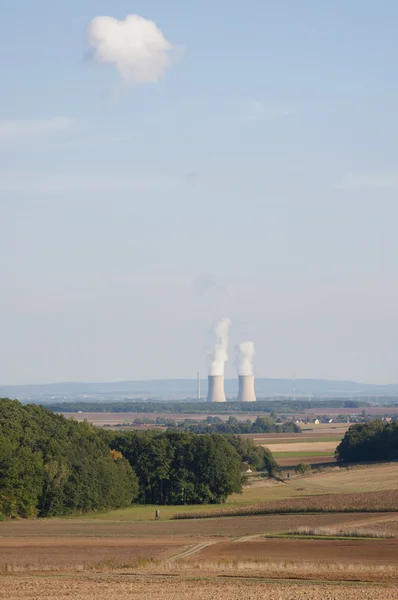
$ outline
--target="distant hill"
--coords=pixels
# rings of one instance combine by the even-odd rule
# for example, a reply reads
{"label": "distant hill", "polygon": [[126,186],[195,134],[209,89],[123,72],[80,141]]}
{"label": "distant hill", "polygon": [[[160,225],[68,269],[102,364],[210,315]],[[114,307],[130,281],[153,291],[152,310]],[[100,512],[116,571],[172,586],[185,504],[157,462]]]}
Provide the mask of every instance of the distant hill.
{"label": "distant hill", "polygon": [[[83,399],[87,401],[135,399],[178,400],[196,397],[196,379],[167,379],[165,380],[149,380],[106,383],[78,383],[72,382],[36,385],[8,386],[0,386],[0,397],[18,398],[22,401],[38,401],[42,402],[55,400],[72,401]],[[398,384],[380,385],[364,384],[348,381],[339,381],[316,379],[297,379],[294,385],[292,380],[288,379],[256,378],[255,383],[257,398],[263,398],[279,396],[288,397],[296,396],[335,397],[386,396],[398,395]],[[237,396],[237,379],[225,379],[225,388],[227,396],[231,399]],[[207,392],[207,380],[201,380],[202,398]]]}

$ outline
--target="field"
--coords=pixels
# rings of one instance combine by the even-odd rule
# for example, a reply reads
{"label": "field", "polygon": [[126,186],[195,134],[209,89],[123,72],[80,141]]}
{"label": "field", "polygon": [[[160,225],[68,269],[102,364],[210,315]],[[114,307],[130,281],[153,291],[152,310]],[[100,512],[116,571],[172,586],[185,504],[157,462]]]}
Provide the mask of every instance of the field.
{"label": "field", "polygon": [[337,447],[348,428],[348,425],[338,423],[316,424],[312,423],[310,424],[301,424],[302,433],[271,434],[249,434],[243,437],[251,438],[254,444],[269,448],[273,454],[276,460],[281,467],[293,467],[302,462],[312,465],[323,464],[328,464],[330,465],[335,463],[334,454]]}
{"label": "field", "polygon": [[175,578],[168,576],[146,576],[97,574],[89,576],[68,576],[32,578],[24,576],[4,579],[0,591],[0,600],[40,600],[44,598],[60,600],[185,600],[294,600],[304,598],[308,600],[391,600],[396,598],[397,587],[393,585],[372,586],[356,584],[348,586],[339,584],[334,585],[299,583],[276,583],[260,579],[252,581],[238,578],[225,576],[222,580],[213,580],[209,577],[201,579],[197,577]]}
{"label": "field", "polygon": [[[249,434],[255,444],[270,448],[277,461],[290,472],[290,478],[282,477],[279,481],[254,474],[250,477],[242,495],[232,495],[225,505],[186,506],[180,507],[136,506],[111,512],[73,518],[0,522],[0,600],[41,600],[45,598],[63,600],[123,600],[127,598],[165,600],[239,600],[351,600],[398,598],[398,463],[348,467],[337,466],[333,457],[335,449],[347,429],[347,425],[333,424],[310,425],[300,434]],[[98,413],[96,425],[131,419],[138,415]],[[297,475],[293,467],[300,461],[314,465],[320,462],[330,465],[302,476]],[[160,510],[160,521],[155,520],[155,510]]]}
{"label": "field", "polygon": [[[161,521],[154,520],[155,507],[138,507],[78,518],[0,522],[0,600],[38,600],[44,598],[63,600],[121,600],[125,598],[171,600],[238,599],[301,600],[386,599],[398,597],[398,465],[386,464],[352,469],[333,469],[280,483],[259,480],[246,488],[242,497],[231,498],[225,510],[255,512],[255,501],[272,508],[273,504],[287,503],[289,514],[254,514],[250,516],[214,516],[218,506],[205,506],[205,519],[172,520],[176,507],[161,507]],[[331,502],[348,512],[302,513],[292,514],[292,503],[306,503],[312,511],[315,503]],[[183,507],[186,515],[200,507]],[[395,502],[397,512],[376,512],[382,508],[391,511]],[[352,512],[356,510],[365,510],[374,512]],[[303,536],[300,531],[312,533]]]}
{"label": "field", "polygon": [[[304,409],[304,414],[312,416],[321,414],[326,415],[333,417],[340,414],[351,415],[356,414],[360,414],[363,409],[361,408],[321,408],[316,408]],[[364,407],[365,413],[371,416],[390,414],[390,415],[395,414],[394,415],[398,414],[398,406],[390,407],[380,407],[371,406],[367,407]]]}
{"label": "field", "polygon": [[0,523],[0,600],[41,600],[45,598],[63,600],[121,600],[125,598],[174,600],[218,598],[228,600],[238,599],[301,600],[386,599],[395,597],[398,592],[398,539],[312,540],[269,538],[264,536],[297,528],[299,524],[342,527],[357,532],[370,526],[398,534],[398,514],[382,515],[294,515],[262,517],[226,518],[198,521],[135,522],[99,521],[88,518]]}
{"label": "field", "polygon": [[[303,429],[302,433],[268,434],[247,434],[243,436],[252,439],[255,444],[267,447],[272,451],[277,462],[283,467],[293,467],[303,461],[313,465],[334,463],[334,452],[348,428],[347,424],[335,423],[318,424],[310,423],[300,425]],[[117,425],[126,425],[138,418],[149,418],[154,420],[159,417],[177,420],[192,419],[200,421],[205,418],[206,414],[198,414],[194,415],[188,414],[142,413],[103,413],[64,413],[64,416],[80,421],[87,420],[100,427],[108,426],[113,428]],[[234,414],[238,420],[254,420],[260,413]],[[228,419],[228,414],[212,415],[217,416],[224,420]],[[139,428],[145,430],[154,426],[143,425]]]}

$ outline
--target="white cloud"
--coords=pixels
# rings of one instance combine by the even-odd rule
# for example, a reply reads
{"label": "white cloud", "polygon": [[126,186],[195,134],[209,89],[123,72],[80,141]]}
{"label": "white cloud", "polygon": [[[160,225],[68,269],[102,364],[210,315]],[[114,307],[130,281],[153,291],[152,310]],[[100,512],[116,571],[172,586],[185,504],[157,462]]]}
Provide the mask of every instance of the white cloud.
{"label": "white cloud", "polygon": [[120,21],[108,16],[100,16],[93,19],[88,27],[88,41],[94,51],[94,59],[101,63],[113,64],[125,81],[136,83],[157,82],[172,64],[171,56],[174,46],[165,37],[154,21],[148,20],[137,15],[128,15],[125,19]]}
{"label": "white cloud", "polygon": [[249,121],[272,121],[277,120],[290,115],[293,111],[291,109],[273,104],[269,104],[264,102],[255,100],[248,103],[245,113],[245,119]]}
{"label": "white cloud", "polygon": [[74,119],[63,117],[52,118],[39,120],[0,120],[0,142],[9,142],[32,139],[66,131],[73,127],[76,123]]}
{"label": "white cloud", "polygon": [[398,190],[398,173],[375,173],[373,174],[351,174],[346,177],[341,187],[347,190],[355,190],[366,189],[370,190],[375,189]]}

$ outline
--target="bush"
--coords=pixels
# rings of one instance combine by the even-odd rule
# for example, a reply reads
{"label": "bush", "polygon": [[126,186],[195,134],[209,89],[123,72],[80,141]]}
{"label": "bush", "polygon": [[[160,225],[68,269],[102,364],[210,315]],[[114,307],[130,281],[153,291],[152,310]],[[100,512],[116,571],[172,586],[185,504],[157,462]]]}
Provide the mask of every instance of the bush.
{"label": "bush", "polygon": [[299,463],[296,468],[297,473],[302,474],[300,475],[306,474],[311,471],[311,466],[305,463]]}

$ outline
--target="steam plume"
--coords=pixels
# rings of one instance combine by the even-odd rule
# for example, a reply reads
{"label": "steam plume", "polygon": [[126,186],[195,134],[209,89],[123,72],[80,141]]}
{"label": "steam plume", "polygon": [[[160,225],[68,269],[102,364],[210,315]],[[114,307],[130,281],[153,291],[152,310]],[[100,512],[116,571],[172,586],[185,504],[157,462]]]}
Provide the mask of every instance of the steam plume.
{"label": "steam plume", "polygon": [[249,376],[253,375],[253,362],[255,354],[255,350],[254,343],[250,341],[246,341],[248,342],[243,342],[237,346],[236,364],[237,372],[238,376]]}
{"label": "steam plume", "polygon": [[228,343],[228,337],[230,324],[230,320],[227,318],[223,318],[217,325],[214,330],[214,333],[216,340],[211,356],[212,356],[212,360],[209,371],[209,375],[215,376],[218,375],[224,375],[224,369],[225,363],[228,359],[227,351]]}

